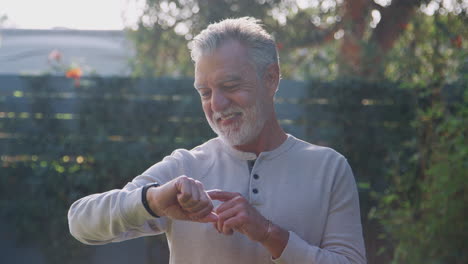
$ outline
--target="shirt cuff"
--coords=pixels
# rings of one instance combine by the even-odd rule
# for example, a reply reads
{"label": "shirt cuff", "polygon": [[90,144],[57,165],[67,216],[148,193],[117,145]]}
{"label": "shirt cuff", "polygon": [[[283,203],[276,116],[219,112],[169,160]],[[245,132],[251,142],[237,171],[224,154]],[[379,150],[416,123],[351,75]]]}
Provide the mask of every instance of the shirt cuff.
{"label": "shirt cuff", "polygon": [[121,205],[122,205],[120,209],[122,217],[124,218],[126,222],[132,226],[140,226],[144,224],[147,220],[155,219],[145,208],[142,202],[141,197],[143,188],[138,188],[136,189],[126,193],[126,195],[122,196],[123,200],[121,201]]}
{"label": "shirt cuff", "polygon": [[315,248],[311,246],[292,231],[289,231],[289,237],[288,242],[280,257],[276,259],[272,259],[273,262],[278,264],[299,263],[305,263],[308,258],[308,255],[313,252],[309,252]]}

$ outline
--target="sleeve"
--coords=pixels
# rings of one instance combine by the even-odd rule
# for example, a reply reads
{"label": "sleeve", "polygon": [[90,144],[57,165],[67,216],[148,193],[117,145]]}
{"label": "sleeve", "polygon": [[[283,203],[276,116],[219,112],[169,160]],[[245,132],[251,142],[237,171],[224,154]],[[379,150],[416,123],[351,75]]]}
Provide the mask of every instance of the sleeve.
{"label": "sleeve", "polygon": [[87,196],[78,200],[72,204],[68,212],[68,220],[70,232],[76,239],[83,243],[91,245],[96,245],[122,241],[143,236],[147,236],[159,234],[165,232],[169,224],[170,220],[166,217],[156,218],[152,217],[146,210],[143,205],[141,199],[141,194],[143,186],[149,183],[156,182],[163,184],[181,175],[183,163],[183,155],[179,152],[175,151],[172,155],[165,158],[160,162],[156,164],[124,186],[124,188]]}
{"label": "sleeve", "polygon": [[330,201],[326,225],[323,235],[320,247],[310,245],[296,234],[289,230],[289,239],[286,247],[279,258],[273,260],[274,263],[281,264],[295,264],[299,263],[322,264],[362,264],[366,263],[364,240],[362,234],[358,193],[352,170],[345,158],[341,156],[330,196]]}

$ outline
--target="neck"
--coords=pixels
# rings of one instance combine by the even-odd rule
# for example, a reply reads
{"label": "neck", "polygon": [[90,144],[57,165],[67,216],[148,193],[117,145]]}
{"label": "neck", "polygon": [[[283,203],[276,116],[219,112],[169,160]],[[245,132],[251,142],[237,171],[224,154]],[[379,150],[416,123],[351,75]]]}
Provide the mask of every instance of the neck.
{"label": "neck", "polygon": [[275,113],[273,112],[271,117],[267,120],[258,137],[249,143],[242,145],[234,146],[235,149],[245,152],[249,152],[254,153],[258,156],[262,152],[270,151],[275,149],[281,145],[287,138],[286,134],[279,124]]}

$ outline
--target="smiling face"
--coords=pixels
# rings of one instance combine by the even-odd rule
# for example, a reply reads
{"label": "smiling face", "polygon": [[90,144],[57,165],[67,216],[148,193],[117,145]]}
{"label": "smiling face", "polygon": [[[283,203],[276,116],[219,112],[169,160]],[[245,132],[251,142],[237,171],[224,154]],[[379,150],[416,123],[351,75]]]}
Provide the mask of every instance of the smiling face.
{"label": "smiling face", "polygon": [[248,54],[246,48],[237,41],[228,41],[212,53],[207,55],[201,56],[196,63],[195,80],[195,87],[198,91],[201,97],[202,104],[205,115],[212,129],[216,133],[227,143],[232,146],[237,146],[247,144],[255,140],[261,132],[269,116],[271,110],[268,94],[264,86],[263,81],[259,79],[255,68],[248,58]]}

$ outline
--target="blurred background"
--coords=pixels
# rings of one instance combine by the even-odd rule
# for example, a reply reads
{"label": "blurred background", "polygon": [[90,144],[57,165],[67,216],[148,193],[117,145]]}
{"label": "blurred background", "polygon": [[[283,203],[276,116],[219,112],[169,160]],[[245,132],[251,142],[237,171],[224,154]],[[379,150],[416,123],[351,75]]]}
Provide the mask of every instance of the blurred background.
{"label": "blurred background", "polygon": [[192,38],[210,23],[229,17],[253,16],[262,20],[267,30],[275,37],[280,55],[283,80],[275,100],[280,121],[287,132],[315,144],[333,147],[348,158],[358,183],[368,263],[468,263],[468,207],[468,53],[468,0],[180,0],[172,1],[144,0],[58,1],[2,0],[0,6],[0,263],[168,263],[168,251],[164,236],[150,237],[102,246],[85,246],[69,235],[66,213],[72,202],[86,195],[123,187],[126,183],[177,148],[191,148],[214,136],[204,119],[198,96],[193,87],[193,66],[187,48]]}

